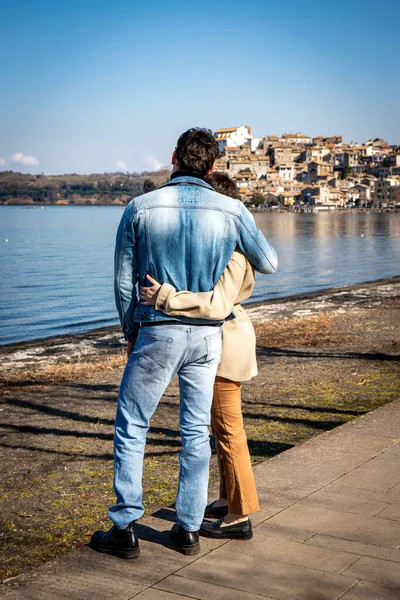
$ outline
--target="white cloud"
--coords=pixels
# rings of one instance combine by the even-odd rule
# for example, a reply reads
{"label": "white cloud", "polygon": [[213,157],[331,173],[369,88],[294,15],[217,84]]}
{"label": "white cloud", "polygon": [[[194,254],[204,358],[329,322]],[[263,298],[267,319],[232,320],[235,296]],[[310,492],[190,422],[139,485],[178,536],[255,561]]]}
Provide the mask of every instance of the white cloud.
{"label": "white cloud", "polygon": [[5,159],[1,158],[0,159],[0,166],[2,166],[6,164],[6,163]]}
{"label": "white cloud", "polygon": [[128,170],[127,166],[125,162],[121,160],[111,160],[107,162],[109,163],[108,164],[113,170],[124,171]]}
{"label": "white cloud", "polygon": [[27,156],[20,152],[19,152],[12,154],[11,159],[14,162],[20,164],[24,166],[36,166],[40,164],[37,158],[33,156]]}
{"label": "white cloud", "polygon": [[153,171],[157,171],[162,169],[165,168],[165,165],[151,155],[146,155],[143,157],[146,166],[146,170]]}

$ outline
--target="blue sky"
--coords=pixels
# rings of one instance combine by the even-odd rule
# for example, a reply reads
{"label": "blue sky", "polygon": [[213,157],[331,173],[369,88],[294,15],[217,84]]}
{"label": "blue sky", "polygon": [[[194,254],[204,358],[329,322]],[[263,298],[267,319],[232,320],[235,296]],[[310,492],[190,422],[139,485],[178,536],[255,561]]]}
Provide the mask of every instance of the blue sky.
{"label": "blue sky", "polygon": [[198,125],[214,129],[245,124],[251,125],[255,136],[301,131],[311,136],[319,134],[342,134],[345,141],[364,141],[372,137],[383,137],[391,143],[400,143],[399,99],[400,95],[399,65],[400,61],[400,0],[229,0],[177,1],[153,0],[145,4],[130,0],[67,0],[63,3],[50,0],[1,0],[0,49],[2,66],[0,104],[0,168],[36,173],[81,173],[152,169],[168,163],[177,137],[184,129]]}

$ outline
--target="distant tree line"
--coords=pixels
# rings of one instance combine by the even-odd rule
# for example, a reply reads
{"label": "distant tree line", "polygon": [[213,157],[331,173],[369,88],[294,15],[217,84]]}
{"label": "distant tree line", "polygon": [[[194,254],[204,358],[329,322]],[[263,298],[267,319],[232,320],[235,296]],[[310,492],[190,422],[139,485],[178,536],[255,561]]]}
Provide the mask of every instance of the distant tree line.
{"label": "distant tree line", "polygon": [[110,173],[83,175],[75,174],[58,175],[54,176],[23,174],[10,171],[0,172],[0,204],[94,204],[98,205],[119,204],[126,204],[132,198],[152,190],[166,182],[170,174],[167,170],[154,172],[132,173]]}

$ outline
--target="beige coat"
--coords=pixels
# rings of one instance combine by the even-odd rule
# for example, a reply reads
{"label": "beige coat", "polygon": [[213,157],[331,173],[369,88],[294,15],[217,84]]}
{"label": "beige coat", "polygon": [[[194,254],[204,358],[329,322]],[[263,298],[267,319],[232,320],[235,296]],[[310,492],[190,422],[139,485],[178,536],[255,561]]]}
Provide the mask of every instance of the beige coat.
{"label": "beige coat", "polygon": [[218,368],[217,375],[233,381],[246,381],[257,375],[257,368],[255,347],[256,343],[254,329],[250,319],[240,303],[251,295],[254,285],[254,274],[251,266],[242,253],[235,251],[225,270],[213,290],[209,292],[194,293],[187,291],[177,291],[171,284],[163,284],[156,301],[156,309],[162,311],[171,316],[184,316],[194,318],[206,318],[215,320],[224,319],[233,311],[236,318],[226,321],[223,326],[223,340],[221,361]]}

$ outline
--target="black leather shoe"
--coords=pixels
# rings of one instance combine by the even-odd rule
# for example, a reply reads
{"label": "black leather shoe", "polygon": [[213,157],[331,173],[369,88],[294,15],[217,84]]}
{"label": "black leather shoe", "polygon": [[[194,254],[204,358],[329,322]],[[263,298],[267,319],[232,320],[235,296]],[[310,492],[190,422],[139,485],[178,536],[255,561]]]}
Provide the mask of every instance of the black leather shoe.
{"label": "black leather shoe", "polygon": [[121,530],[114,526],[107,532],[103,531],[95,531],[88,546],[100,552],[114,555],[121,558],[130,559],[138,557],[140,553],[139,541],[135,532],[135,522],[133,521],[125,528]]}
{"label": "black leather shoe", "polygon": [[176,523],[172,528],[170,535],[171,541],[177,546],[178,546],[181,552],[186,555],[192,555],[200,552],[199,531],[191,532],[184,529],[180,524]]}
{"label": "black leather shoe", "polygon": [[210,538],[227,539],[238,539],[247,540],[252,538],[253,536],[251,521],[247,520],[236,524],[229,525],[222,527],[223,518],[222,518],[212,523],[203,522],[199,531],[200,535]]}
{"label": "black leather shoe", "polygon": [[213,518],[217,519],[225,517],[228,513],[228,506],[224,506],[216,507],[214,506],[216,502],[217,501],[214,501],[206,506],[206,507],[204,515],[205,518]]}

